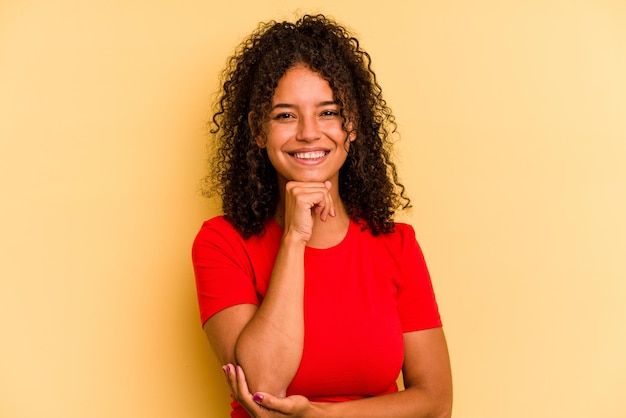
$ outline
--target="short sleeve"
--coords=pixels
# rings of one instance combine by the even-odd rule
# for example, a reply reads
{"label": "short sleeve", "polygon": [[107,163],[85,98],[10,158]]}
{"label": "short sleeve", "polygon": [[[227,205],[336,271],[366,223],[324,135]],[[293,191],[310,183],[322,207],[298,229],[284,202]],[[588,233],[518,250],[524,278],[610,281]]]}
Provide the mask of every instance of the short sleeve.
{"label": "short sleeve", "polygon": [[411,226],[404,224],[397,226],[402,228],[402,239],[403,267],[402,271],[403,277],[402,285],[399,291],[398,300],[398,310],[403,331],[406,332],[440,327],[442,324],[431,280],[423,254],[415,236],[415,232]]}
{"label": "short sleeve", "polygon": [[235,229],[223,217],[217,217],[205,222],[202,226],[195,239],[192,248],[192,256],[201,320],[203,324],[214,314],[228,307],[240,304],[260,304],[255,288],[253,270],[246,252],[244,241]]}

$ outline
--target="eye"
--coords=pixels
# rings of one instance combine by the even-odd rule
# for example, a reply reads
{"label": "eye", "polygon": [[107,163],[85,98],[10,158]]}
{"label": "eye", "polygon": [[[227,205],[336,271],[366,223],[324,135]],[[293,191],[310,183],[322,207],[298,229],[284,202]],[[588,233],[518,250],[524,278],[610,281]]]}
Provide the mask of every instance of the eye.
{"label": "eye", "polygon": [[279,113],[274,116],[274,119],[279,120],[283,120],[293,118],[293,115],[289,113]]}
{"label": "eye", "polygon": [[322,118],[323,117],[335,117],[339,116],[339,112],[334,110],[326,110],[321,113]]}

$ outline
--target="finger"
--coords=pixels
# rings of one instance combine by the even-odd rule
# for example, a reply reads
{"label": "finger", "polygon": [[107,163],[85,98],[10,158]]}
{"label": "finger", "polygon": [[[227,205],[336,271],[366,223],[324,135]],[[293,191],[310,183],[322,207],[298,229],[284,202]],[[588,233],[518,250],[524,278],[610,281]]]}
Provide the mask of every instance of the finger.
{"label": "finger", "polygon": [[308,187],[294,188],[292,193],[296,203],[296,207],[305,207],[310,210],[319,215],[321,215],[325,218],[328,213],[331,200],[329,200],[330,196],[326,187],[322,186],[323,187]]}
{"label": "finger", "polygon": [[330,183],[329,181],[323,182],[301,182],[291,181],[286,184],[286,189],[288,190],[294,188],[321,188],[326,187],[325,184],[326,182]]}
{"label": "finger", "polygon": [[231,392],[236,399],[238,398],[238,392],[236,382],[236,377],[234,374],[234,366],[231,364],[227,364],[222,367],[222,369],[226,377],[227,382],[230,388]]}
{"label": "finger", "polygon": [[267,393],[261,392],[256,392],[253,396],[253,400],[258,404],[262,406],[267,409],[275,410],[284,413],[289,413],[291,409],[291,403],[289,397],[283,398],[279,398]]}
{"label": "finger", "polygon": [[309,183],[305,182],[289,182],[286,187],[287,197],[285,219],[287,223],[295,221],[295,225],[308,226],[309,230],[312,225],[308,220],[303,210],[307,211],[309,215],[318,215],[322,221],[326,221],[329,216],[336,216],[334,202],[330,191],[332,184],[330,181]]}
{"label": "finger", "polygon": [[332,183],[329,181],[325,181],[324,184],[328,192],[327,194],[326,192],[326,197],[328,201],[328,214],[333,217],[337,215],[335,210],[334,203],[331,192],[330,191],[332,187]]}
{"label": "finger", "polygon": [[257,403],[266,409],[276,411],[286,416],[302,416],[310,405],[310,403],[307,398],[299,395],[293,395],[286,397],[277,397],[266,393],[256,392],[253,397]]}
{"label": "finger", "polygon": [[322,221],[326,221],[328,218],[328,216],[335,216],[334,203],[330,192],[329,192],[332,185],[330,181],[326,181],[322,190],[322,198],[323,200],[319,202],[317,208],[319,208],[316,212],[319,214]]}
{"label": "finger", "polygon": [[235,371],[237,382],[237,389],[241,399],[245,399],[247,400],[252,398],[252,394],[249,391],[245,375],[240,365],[235,366]]}
{"label": "finger", "polygon": [[235,399],[241,406],[249,412],[250,416],[259,416],[256,414],[259,410],[259,404],[255,403],[252,395],[249,391],[243,369],[239,366],[234,366],[230,365],[230,374],[233,379],[230,384],[234,387],[233,392]]}

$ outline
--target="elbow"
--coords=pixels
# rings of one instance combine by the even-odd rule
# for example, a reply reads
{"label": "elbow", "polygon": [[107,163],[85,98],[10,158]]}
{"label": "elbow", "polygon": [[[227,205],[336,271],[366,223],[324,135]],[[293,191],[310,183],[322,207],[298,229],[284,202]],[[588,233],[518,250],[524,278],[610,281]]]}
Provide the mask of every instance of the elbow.
{"label": "elbow", "polygon": [[452,395],[451,391],[448,393],[442,394],[435,399],[437,399],[434,414],[431,416],[434,418],[450,418],[452,414]]}
{"label": "elbow", "polygon": [[430,418],[451,418],[452,414],[452,406],[451,402],[447,403],[439,403],[433,406],[433,407],[428,414],[424,415]]}
{"label": "elbow", "polygon": [[237,351],[235,357],[237,365],[241,367],[244,373],[248,387],[252,394],[259,391],[269,393],[278,397],[285,397],[289,380],[284,379],[279,373],[268,373],[264,371],[273,368],[259,366],[258,361],[255,361],[255,356],[248,353],[241,353]]}
{"label": "elbow", "polygon": [[434,417],[435,418],[451,418],[452,414],[452,407],[451,402],[448,406],[447,404],[446,407],[440,410]]}
{"label": "elbow", "polygon": [[434,391],[415,389],[404,389],[407,391],[411,391],[415,390],[415,397],[412,403],[414,407],[415,414],[415,418],[450,418],[452,415],[452,393],[447,391]]}
{"label": "elbow", "polygon": [[452,393],[451,389],[452,388],[438,391],[425,391],[424,393],[425,397],[421,399],[427,400],[426,405],[428,405],[424,411],[424,408],[421,416],[432,418],[450,418],[452,415]]}

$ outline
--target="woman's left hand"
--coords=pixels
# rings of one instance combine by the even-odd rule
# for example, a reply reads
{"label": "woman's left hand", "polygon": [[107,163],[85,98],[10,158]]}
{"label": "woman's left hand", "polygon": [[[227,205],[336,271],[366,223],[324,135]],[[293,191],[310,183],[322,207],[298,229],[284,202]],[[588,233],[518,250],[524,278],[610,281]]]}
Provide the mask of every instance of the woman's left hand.
{"label": "woman's left hand", "polygon": [[239,403],[245,408],[252,417],[259,418],[274,418],[278,417],[285,418],[306,418],[312,411],[313,405],[306,397],[298,395],[294,395],[286,397],[279,397],[263,392],[250,393],[243,370],[240,366],[236,366],[229,364],[222,367],[234,398]]}

